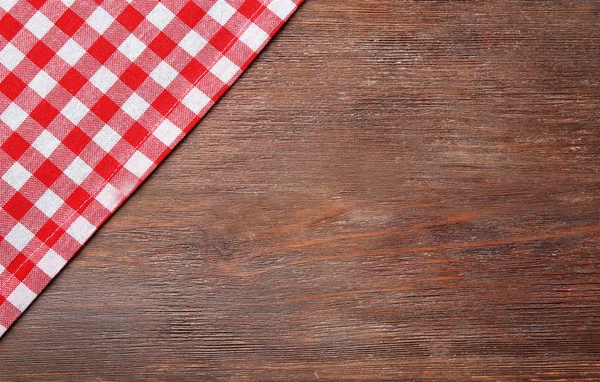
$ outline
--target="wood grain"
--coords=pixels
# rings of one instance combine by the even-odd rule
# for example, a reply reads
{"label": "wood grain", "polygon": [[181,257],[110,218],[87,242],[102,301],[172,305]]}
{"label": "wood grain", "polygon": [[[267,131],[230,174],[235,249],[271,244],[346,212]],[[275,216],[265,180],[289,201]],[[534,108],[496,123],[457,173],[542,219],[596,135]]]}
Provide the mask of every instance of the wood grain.
{"label": "wood grain", "polygon": [[250,69],[170,157],[101,230],[0,342],[0,381],[41,380],[431,380],[499,379],[600,380],[600,27],[600,3],[593,1],[482,1],[308,0]]}

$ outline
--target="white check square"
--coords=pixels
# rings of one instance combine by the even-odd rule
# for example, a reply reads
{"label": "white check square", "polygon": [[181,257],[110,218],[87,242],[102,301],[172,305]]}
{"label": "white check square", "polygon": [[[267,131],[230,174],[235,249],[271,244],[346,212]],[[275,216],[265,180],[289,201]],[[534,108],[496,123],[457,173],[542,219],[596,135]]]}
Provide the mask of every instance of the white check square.
{"label": "white check square", "polygon": [[15,162],[6,172],[2,177],[3,180],[16,190],[20,190],[23,185],[27,182],[32,175],[31,173],[17,162]]}
{"label": "white check square", "polygon": [[135,120],[138,120],[148,108],[150,105],[142,98],[135,93],[133,93],[129,98],[122,106],[122,110],[130,116]]}
{"label": "white check square", "polygon": [[145,174],[148,169],[153,165],[152,161],[139,151],[136,151],[127,162],[124,167],[133,174],[140,178]]}
{"label": "white check square", "polygon": [[183,98],[182,102],[186,107],[196,114],[197,114],[209,103],[211,99],[206,95],[195,87]]}
{"label": "white check square", "polygon": [[75,239],[79,244],[84,244],[94,232],[96,227],[87,220],[82,216],[79,216],[71,225],[67,230],[67,233]]}
{"label": "white check square", "polygon": [[51,20],[50,20],[43,14],[38,10],[29,20],[25,25],[26,30],[27,29],[39,39],[42,39],[51,28],[52,28],[53,24]]}
{"label": "white check square", "polygon": [[164,144],[169,147],[182,132],[179,128],[168,119],[165,118],[155,130],[153,131],[153,135],[157,138]]}
{"label": "white check square", "polygon": [[85,53],[84,49],[72,39],[69,39],[57,53],[59,57],[60,57],[71,66],[74,66]]}
{"label": "white check square", "polygon": [[68,177],[75,183],[79,186],[85,180],[92,171],[92,168],[80,158],[76,157],[66,169],[65,168],[64,174]]}
{"label": "white check square", "polygon": [[[17,0],[0,0],[0,9],[1,7],[4,11],[9,12],[12,7],[17,3]],[[0,335],[1,337],[1,332]]]}
{"label": "white check square", "polygon": [[89,111],[86,105],[84,104],[76,98],[72,98],[69,102],[63,109],[61,112],[61,114],[74,124],[77,125]]}
{"label": "white check square", "polygon": [[164,88],[167,88],[170,83],[178,76],[178,72],[165,62],[161,60],[161,63],[150,73],[150,77],[152,78],[159,84]]}
{"label": "white check square", "polygon": [[206,46],[207,41],[195,31],[191,30],[179,43],[179,46],[186,51],[189,55],[193,56],[193,57],[197,55],[200,50]]}
{"label": "white check square", "polygon": [[175,16],[170,10],[160,3],[158,3],[150,13],[146,17],[151,23],[159,29],[163,30]]}
{"label": "white check square", "polygon": [[94,74],[90,79],[90,82],[97,88],[105,94],[114,84],[118,80],[117,76],[104,66],[101,66]]}
{"label": "white check square", "polygon": [[121,195],[118,189],[108,182],[101,192],[96,196],[96,200],[103,206],[110,211],[114,211],[118,205],[121,199]]}
{"label": "white check square", "polygon": [[41,211],[48,217],[51,218],[58,210],[64,203],[64,201],[50,189],[47,189],[45,193],[41,196],[35,204],[36,207]]}
{"label": "white check square", "polygon": [[17,223],[7,235],[4,239],[19,251],[21,251],[24,249],[34,236],[34,234],[29,231],[26,227],[19,223]]}
{"label": "white check square", "polygon": [[58,273],[64,266],[67,262],[66,260],[51,249],[50,249],[37,264],[38,269],[39,268],[51,278],[55,277]]}
{"label": "white check square", "polygon": [[289,16],[296,6],[292,1],[288,0],[273,0],[268,6],[267,8],[277,15],[282,20]]}
{"label": "white check square", "polygon": [[210,72],[220,79],[222,82],[227,83],[231,80],[240,69],[237,65],[227,58],[228,57],[223,56],[210,70]]}
{"label": "white check square", "polygon": [[107,125],[104,125],[102,129],[94,136],[93,141],[99,146],[107,153],[112,149],[121,138],[121,136]]}
{"label": "white check square", "polygon": [[44,71],[40,71],[32,80],[29,84],[29,87],[35,91],[39,96],[43,98],[56,86],[57,82]]}
{"label": "white check square", "polygon": [[88,17],[87,22],[92,28],[100,34],[103,34],[110,26],[114,22],[114,18],[107,12],[101,7],[97,7],[92,14]]}
{"label": "white check square", "polygon": [[47,130],[44,130],[36,139],[32,145],[35,149],[39,151],[44,157],[48,158],[60,144],[60,141],[51,133]]}
{"label": "white check square", "polygon": [[26,310],[26,309],[33,301],[37,296],[34,292],[30,290],[27,286],[20,282],[19,284],[8,297],[7,300],[15,307],[22,312]]}
{"label": "white check square", "polygon": [[12,130],[16,130],[23,122],[27,117],[27,113],[14,103],[11,103],[4,111],[0,116],[0,120],[10,127]]}
{"label": "white check square", "polygon": [[8,44],[0,51],[0,63],[6,67],[7,69],[12,70],[20,63],[25,56],[22,52],[10,43],[6,43]]}
{"label": "white check square", "polygon": [[211,8],[208,13],[209,17],[210,16],[220,24],[225,25],[230,18],[235,14],[236,10],[224,0],[218,0]]}
{"label": "white check square", "polygon": [[123,42],[117,49],[126,56],[129,60],[133,62],[139,57],[146,47],[144,43],[131,34]]}
{"label": "white check square", "polygon": [[247,30],[240,36],[240,40],[254,51],[256,52],[270,36],[267,33],[255,24],[251,23]]}

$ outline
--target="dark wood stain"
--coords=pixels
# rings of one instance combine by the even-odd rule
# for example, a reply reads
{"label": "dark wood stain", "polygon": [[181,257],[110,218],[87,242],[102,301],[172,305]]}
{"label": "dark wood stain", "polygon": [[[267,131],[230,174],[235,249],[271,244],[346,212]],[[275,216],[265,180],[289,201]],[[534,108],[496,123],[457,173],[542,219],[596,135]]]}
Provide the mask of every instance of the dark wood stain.
{"label": "dark wood stain", "polygon": [[39,380],[388,380],[600,380],[600,3],[593,1],[484,1],[308,0],[250,69],[170,157],[100,231],[0,342],[0,381]]}

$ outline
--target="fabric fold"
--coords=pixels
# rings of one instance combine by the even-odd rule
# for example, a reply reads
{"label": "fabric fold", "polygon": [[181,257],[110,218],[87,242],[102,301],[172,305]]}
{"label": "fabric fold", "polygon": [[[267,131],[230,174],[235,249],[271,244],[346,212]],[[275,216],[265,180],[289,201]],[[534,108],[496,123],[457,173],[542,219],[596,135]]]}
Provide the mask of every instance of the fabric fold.
{"label": "fabric fold", "polygon": [[232,84],[297,8],[303,0],[194,0],[166,1],[0,0],[0,206],[0,337],[100,226],[144,180]]}

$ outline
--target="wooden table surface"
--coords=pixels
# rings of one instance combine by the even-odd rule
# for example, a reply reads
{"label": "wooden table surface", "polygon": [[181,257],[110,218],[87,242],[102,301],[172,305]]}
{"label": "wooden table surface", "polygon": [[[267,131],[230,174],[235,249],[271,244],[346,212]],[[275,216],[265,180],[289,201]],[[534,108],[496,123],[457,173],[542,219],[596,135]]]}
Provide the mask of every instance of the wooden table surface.
{"label": "wooden table surface", "polygon": [[600,3],[593,1],[484,1],[308,0],[246,73],[169,158],[97,234],[0,342],[0,380],[169,380],[451,380],[600,379]]}

